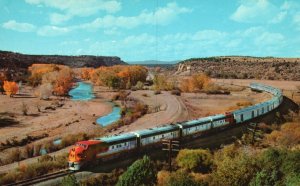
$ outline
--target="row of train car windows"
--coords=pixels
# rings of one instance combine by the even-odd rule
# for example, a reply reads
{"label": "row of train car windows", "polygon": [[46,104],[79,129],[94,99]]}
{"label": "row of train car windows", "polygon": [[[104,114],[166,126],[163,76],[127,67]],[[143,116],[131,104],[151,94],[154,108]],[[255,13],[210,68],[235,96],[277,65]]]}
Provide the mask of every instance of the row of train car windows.
{"label": "row of train car windows", "polygon": [[121,146],[126,146],[130,143],[126,142],[124,143],[111,146],[111,149],[118,148],[123,147]]}

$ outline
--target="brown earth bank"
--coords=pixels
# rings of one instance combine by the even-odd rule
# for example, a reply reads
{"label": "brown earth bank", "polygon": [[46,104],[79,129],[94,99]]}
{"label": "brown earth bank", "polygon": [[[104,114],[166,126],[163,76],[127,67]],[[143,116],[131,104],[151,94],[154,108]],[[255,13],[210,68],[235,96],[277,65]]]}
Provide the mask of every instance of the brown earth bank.
{"label": "brown earth bank", "polygon": [[178,71],[175,73],[182,75],[197,73],[202,72],[207,74],[211,77],[216,78],[222,78],[229,79],[227,78],[238,79],[256,79],[279,80],[289,80],[300,81],[300,58],[284,58],[266,57],[228,56],[223,57],[194,58],[182,61],[174,66],[174,71]]}
{"label": "brown earth bank", "polygon": [[74,56],[52,55],[29,55],[18,53],[11,52],[7,51],[0,51],[0,72],[2,71],[7,74],[8,79],[21,80],[25,80],[22,77],[28,73],[27,68],[33,64],[56,64],[65,65],[73,68],[86,67],[92,67],[96,68],[102,66],[125,65],[127,64],[118,57],[114,56],[94,56],[88,55]]}

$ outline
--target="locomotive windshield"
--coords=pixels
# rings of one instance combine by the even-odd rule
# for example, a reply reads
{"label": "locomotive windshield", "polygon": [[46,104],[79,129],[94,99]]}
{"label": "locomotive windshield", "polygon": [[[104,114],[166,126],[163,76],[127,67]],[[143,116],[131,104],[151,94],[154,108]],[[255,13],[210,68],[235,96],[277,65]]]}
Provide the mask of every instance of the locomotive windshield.
{"label": "locomotive windshield", "polygon": [[76,143],[75,147],[76,146],[80,146],[84,148],[85,149],[87,149],[88,146],[85,144],[80,143]]}

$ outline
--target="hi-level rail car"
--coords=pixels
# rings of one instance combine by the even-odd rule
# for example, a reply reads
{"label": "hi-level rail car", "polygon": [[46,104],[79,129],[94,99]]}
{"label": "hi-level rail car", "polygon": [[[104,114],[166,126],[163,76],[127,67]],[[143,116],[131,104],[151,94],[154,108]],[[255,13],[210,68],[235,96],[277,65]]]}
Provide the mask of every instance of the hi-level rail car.
{"label": "hi-level rail car", "polygon": [[156,144],[163,139],[179,139],[198,135],[204,132],[214,129],[226,127],[230,125],[235,125],[247,121],[265,114],[278,107],[282,103],[283,98],[281,90],[270,86],[256,83],[249,84],[251,89],[257,91],[264,91],[274,95],[270,100],[251,106],[234,111],[229,113],[221,114],[200,118],[193,120],[152,128],[134,132],[111,136],[98,138],[91,140],[77,142],[69,153],[69,170],[78,170],[83,166],[90,162],[94,162],[97,160],[104,160],[112,159],[137,150],[145,148],[150,145]]}

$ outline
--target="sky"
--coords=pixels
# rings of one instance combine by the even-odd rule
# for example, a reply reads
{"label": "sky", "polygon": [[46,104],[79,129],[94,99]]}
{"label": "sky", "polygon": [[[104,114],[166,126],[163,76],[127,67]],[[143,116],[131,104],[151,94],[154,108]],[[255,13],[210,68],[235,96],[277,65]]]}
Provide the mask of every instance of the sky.
{"label": "sky", "polygon": [[89,55],[108,56],[119,56],[123,61],[162,60],[166,61],[181,60],[196,57],[223,56],[228,55],[291,57],[300,57],[300,0],[277,0],[166,0],[0,0],[0,50],[12,51],[27,54]]}

